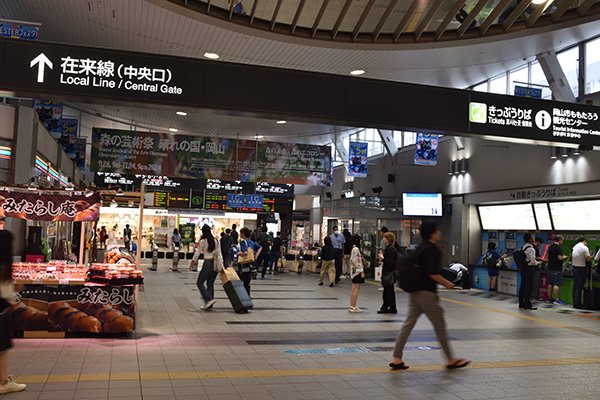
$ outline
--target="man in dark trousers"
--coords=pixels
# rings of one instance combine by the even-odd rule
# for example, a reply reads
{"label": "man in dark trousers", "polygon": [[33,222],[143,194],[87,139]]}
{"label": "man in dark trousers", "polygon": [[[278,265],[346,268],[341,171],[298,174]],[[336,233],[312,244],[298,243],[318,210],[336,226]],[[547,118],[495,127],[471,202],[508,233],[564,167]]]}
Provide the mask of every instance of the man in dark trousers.
{"label": "man in dark trousers", "polygon": [[124,246],[128,252],[130,249],[130,245],[132,238],[132,231],[129,224],[127,224],[124,230],[123,237],[124,242]]}
{"label": "man in dark trousers", "polygon": [[231,265],[232,257],[232,249],[233,241],[231,235],[231,229],[227,228],[221,238],[220,243],[221,251],[223,258],[223,263],[225,268],[227,268]]}
{"label": "man in dark trousers", "polygon": [[237,245],[238,243],[239,236],[237,230],[237,225],[235,224],[232,225],[230,236],[234,245]]}
{"label": "man in dark trousers", "polygon": [[281,232],[277,232],[276,236],[273,240],[272,253],[272,257],[273,267],[276,272],[278,271],[278,262],[281,257],[281,249],[283,245],[283,241],[281,237]]}
{"label": "man in dark trousers", "polygon": [[271,237],[267,234],[268,230],[265,226],[259,229],[259,232],[256,236],[256,242],[260,245],[262,250],[257,260],[257,268],[261,269],[261,279],[265,279],[266,274],[268,270],[272,268],[271,248],[272,244]]}
{"label": "man in dark trousers", "polygon": [[529,310],[538,310],[533,305],[531,301],[533,282],[535,271],[538,267],[538,263],[536,255],[536,251],[534,245],[534,238],[532,234],[526,233],[524,236],[525,243],[521,250],[525,253],[525,263],[518,265],[521,276],[521,282],[519,290],[519,308]]}
{"label": "man in dark trousers", "polygon": [[343,247],[345,240],[344,236],[340,233],[338,227],[334,225],[333,232],[330,236],[331,240],[332,240],[332,244],[335,250],[335,269],[336,271],[335,282],[337,285],[340,281],[340,277],[342,272],[343,258]]}

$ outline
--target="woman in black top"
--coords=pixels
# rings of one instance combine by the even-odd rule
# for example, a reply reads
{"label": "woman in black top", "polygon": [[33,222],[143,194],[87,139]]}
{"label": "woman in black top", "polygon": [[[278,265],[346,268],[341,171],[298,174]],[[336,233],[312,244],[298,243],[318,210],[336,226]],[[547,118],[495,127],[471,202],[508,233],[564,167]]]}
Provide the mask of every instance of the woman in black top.
{"label": "woman in black top", "polygon": [[330,282],[329,286],[332,287],[334,286],[335,278],[335,258],[336,254],[330,237],[326,236],[324,239],[324,244],[321,250],[320,254],[322,262],[320,275],[319,286],[323,285],[323,282],[325,274],[328,274]]}
{"label": "woman in black top", "polygon": [[[383,240],[386,246],[384,252],[380,254],[380,259],[383,263],[382,272],[382,278],[389,276],[391,274],[395,274],[396,264],[398,255],[395,247],[396,239],[394,234],[390,232],[386,232],[384,235]],[[397,314],[395,291],[394,285],[395,279],[391,280],[391,285],[384,279],[382,279],[383,293],[383,304],[381,308],[378,312],[378,314]]]}

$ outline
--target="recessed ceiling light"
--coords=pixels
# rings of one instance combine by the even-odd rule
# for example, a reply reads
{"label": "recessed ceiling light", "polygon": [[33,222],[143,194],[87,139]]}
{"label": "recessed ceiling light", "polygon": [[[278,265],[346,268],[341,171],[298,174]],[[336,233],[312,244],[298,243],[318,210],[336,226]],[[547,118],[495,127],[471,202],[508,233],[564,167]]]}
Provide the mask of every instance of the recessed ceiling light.
{"label": "recessed ceiling light", "polygon": [[258,139],[262,139],[265,137],[262,135],[256,135],[255,138]]}
{"label": "recessed ceiling light", "polygon": [[548,2],[548,0],[533,0],[532,3],[536,5],[543,4]]}
{"label": "recessed ceiling light", "polygon": [[356,76],[365,74],[366,71],[365,70],[357,69],[359,70],[354,70],[350,72],[350,74]]}
{"label": "recessed ceiling light", "polygon": [[178,129],[173,128],[169,128],[169,131],[172,132],[178,132]]}
{"label": "recessed ceiling light", "polygon": [[285,124],[288,122],[285,120],[279,120],[275,122],[278,124]]}
{"label": "recessed ceiling light", "polygon": [[180,116],[187,116],[187,112],[179,111],[177,111],[176,114]]}
{"label": "recessed ceiling light", "polygon": [[220,57],[217,53],[206,52],[202,55],[206,58],[211,59],[219,59]]}

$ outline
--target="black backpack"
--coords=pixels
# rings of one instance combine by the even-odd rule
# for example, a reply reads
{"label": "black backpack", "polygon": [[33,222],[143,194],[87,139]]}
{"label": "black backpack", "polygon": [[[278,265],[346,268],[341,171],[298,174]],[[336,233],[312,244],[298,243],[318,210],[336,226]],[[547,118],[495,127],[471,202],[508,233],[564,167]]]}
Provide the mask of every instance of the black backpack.
{"label": "black backpack", "polygon": [[528,267],[527,258],[525,252],[525,245],[524,247],[514,252],[513,257],[514,261],[518,268]]}
{"label": "black backpack", "polygon": [[410,293],[423,290],[425,274],[419,262],[420,255],[427,246],[420,246],[415,252],[407,256],[401,256],[397,257],[396,269],[398,286],[404,291]]}
{"label": "black backpack", "polygon": [[485,260],[487,268],[490,269],[498,268],[498,262],[499,258],[495,256],[492,252],[488,252],[485,257]]}

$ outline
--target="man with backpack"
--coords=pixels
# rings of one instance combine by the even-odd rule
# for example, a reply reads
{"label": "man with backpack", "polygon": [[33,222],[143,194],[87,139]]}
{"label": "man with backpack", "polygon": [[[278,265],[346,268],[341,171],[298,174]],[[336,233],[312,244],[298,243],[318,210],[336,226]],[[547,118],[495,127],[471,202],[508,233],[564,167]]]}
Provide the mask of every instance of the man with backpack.
{"label": "man with backpack", "polygon": [[443,278],[441,274],[441,263],[442,253],[438,246],[442,236],[438,223],[431,221],[424,221],[421,228],[422,243],[416,252],[400,261],[397,268],[400,287],[409,293],[410,299],[407,316],[396,341],[392,362],[388,365],[395,370],[403,370],[409,368],[402,359],[405,345],[421,314],[426,314],[434,327],[435,333],[447,359],[446,368],[450,370],[454,369],[463,368],[470,364],[469,360],[455,358],[452,351],[447,337],[446,326],[443,309],[439,303],[437,292],[437,285],[440,284],[451,290],[454,286],[453,283]]}
{"label": "man with backpack", "polygon": [[538,310],[533,305],[531,301],[533,282],[535,271],[538,267],[538,263],[534,243],[534,236],[527,232],[524,236],[525,243],[523,247],[514,253],[514,260],[518,268],[521,275],[521,282],[519,290],[519,308],[527,310]]}

